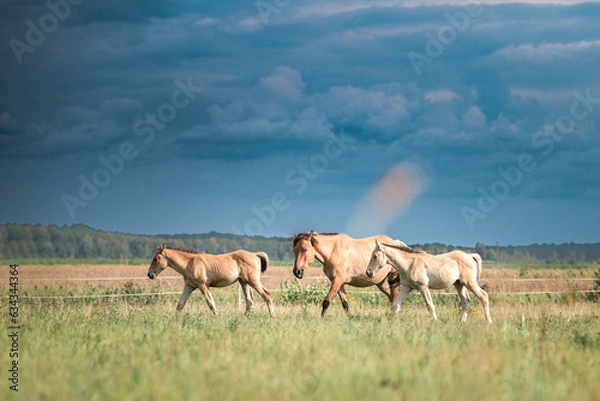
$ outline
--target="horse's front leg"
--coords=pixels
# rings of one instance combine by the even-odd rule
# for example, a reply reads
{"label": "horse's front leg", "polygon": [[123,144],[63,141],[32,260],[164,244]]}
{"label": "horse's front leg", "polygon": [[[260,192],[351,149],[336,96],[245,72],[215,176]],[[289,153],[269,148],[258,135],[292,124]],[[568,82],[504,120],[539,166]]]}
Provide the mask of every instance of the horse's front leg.
{"label": "horse's front leg", "polygon": [[401,280],[399,274],[393,267],[387,277],[387,281],[389,286],[390,297],[390,301],[393,305],[396,303],[399,295],[399,291],[401,284]]}
{"label": "horse's front leg", "polygon": [[215,314],[217,314],[216,306],[214,300],[210,291],[207,285],[203,283],[203,285],[199,287],[199,288],[203,295],[207,304],[212,312]]}
{"label": "horse's front leg", "polygon": [[427,285],[420,285],[419,289],[425,301],[427,308],[430,312],[431,313],[434,320],[437,320],[437,317],[435,307],[432,300],[431,294]]}
{"label": "horse's front leg", "polygon": [[406,300],[408,296],[413,289],[413,288],[410,287],[406,285],[402,284],[400,288],[400,293],[398,298],[395,304],[393,305],[392,310],[396,315],[400,310],[403,304]]}
{"label": "horse's front leg", "polygon": [[329,291],[322,305],[322,318],[330,305],[330,303],[334,296],[337,294],[344,283],[342,279],[335,277],[332,281]]}
{"label": "horse's front leg", "polygon": [[184,287],[183,291],[177,306],[177,312],[181,311],[185,305],[189,297],[196,287],[193,286],[187,283],[186,283]]}
{"label": "horse's front leg", "polygon": [[400,277],[396,270],[393,269],[386,277],[383,281],[377,284],[378,289],[386,295],[392,304],[395,304],[397,300],[400,286]]}
{"label": "horse's front leg", "polygon": [[347,298],[347,296],[345,290],[345,285],[342,285],[338,293],[338,295],[341,301],[343,308],[347,314],[348,312],[349,314],[349,304]]}

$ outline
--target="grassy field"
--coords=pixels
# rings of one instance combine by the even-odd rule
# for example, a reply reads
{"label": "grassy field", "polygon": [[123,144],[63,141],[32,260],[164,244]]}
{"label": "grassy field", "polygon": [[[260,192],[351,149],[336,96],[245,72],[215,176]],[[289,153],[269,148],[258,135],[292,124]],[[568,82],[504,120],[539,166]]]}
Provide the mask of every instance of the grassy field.
{"label": "grassy field", "polygon": [[[257,298],[253,313],[245,318],[242,307],[236,307],[236,288],[215,293],[220,315],[212,316],[199,293],[195,293],[182,313],[173,312],[179,295],[118,297],[148,290],[129,282],[121,287],[88,287],[69,290],[63,287],[22,288],[19,309],[19,393],[8,390],[10,337],[1,335],[0,348],[3,373],[0,399],[55,400],[268,400],[365,400],[457,400],[600,400],[600,308],[599,300],[577,292],[549,295],[492,295],[491,308],[494,325],[485,324],[480,306],[475,301],[467,324],[458,323],[460,311],[456,297],[434,295],[440,321],[433,322],[418,295],[412,294],[399,316],[392,317],[381,294],[351,294],[351,314],[346,317],[337,301],[330,307],[330,314],[323,319],[319,316],[323,285],[283,285],[275,295],[277,318],[271,319],[262,300]],[[2,326],[8,329],[8,299],[2,298]],[[88,298],[50,299],[28,298],[24,296],[54,296],[66,294]],[[118,295],[114,298],[94,297],[105,294]]]}

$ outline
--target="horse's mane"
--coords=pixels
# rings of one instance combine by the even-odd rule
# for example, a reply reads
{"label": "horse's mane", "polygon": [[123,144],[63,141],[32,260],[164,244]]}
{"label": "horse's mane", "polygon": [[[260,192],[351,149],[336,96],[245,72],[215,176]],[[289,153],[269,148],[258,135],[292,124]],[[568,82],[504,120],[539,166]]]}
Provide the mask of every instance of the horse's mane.
{"label": "horse's mane", "polygon": [[166,245],[165,249],[173,250],[183,252],[195,254],[204,254],[205,252],[190,248],[184,248],[167,246]]}
{"label": "horse's mane", "polygon": [[318,242],[314,237],[314,236],[319,235],[323,235],[328,236],[337,235],[340,233],[319,233],[312,231],[310,232],[306,232],[297,234],[294,238],[293,243],[293,247],[295,247],[299,240],[311,238],[311,242]]}
{"label": "horse's mane", "polygon": [[410,253],[425,253],[424,251],[410,247],[406,245],[390,244],[382,244],[382,245],[393,248]]}

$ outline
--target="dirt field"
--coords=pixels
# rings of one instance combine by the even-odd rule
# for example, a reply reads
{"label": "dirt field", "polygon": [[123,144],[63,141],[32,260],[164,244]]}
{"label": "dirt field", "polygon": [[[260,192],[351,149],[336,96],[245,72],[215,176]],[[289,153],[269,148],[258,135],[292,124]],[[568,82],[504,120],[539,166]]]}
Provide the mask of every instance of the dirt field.
{"label": "dirt field", "polygon": [[[183,278],[171,269],[167,269],[155,280],[148,280],[147,275],[148,265],[19,265],[19,285],[20,289],[57,287],[68,288],[83,288],[88,286],[111,287],[118,287],[131,283],[150,288],[158,286],[164,291],[183,288]],[[481,284],[491,293],[523,292],[583,291],[592,289],[594,285],[593,269],[581,269],[575,268],[567,270],[510,268],[483,268]],[[292,266],[269,266],[268,270],[262,274],[262,281],[267,288],[276,289],[284,282],[293,282]],[[305,271],[305,276],[300,282],[304,284],[324,283],[328,282],[320,267],[314,267]],[[9,267],[0,268],[0,288],[8,287]]]}

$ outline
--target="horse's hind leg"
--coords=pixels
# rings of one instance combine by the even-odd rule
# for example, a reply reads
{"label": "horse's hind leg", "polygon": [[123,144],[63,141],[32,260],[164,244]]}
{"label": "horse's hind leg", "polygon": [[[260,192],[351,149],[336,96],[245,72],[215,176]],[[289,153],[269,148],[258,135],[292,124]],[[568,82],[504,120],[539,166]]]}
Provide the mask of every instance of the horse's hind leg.
{"label": "horse's hind leg", "polygon": [[458,293],[460,300],[462,308],[462,312],[460,320],[462,322],[466,322],[470,305],[470,301],[467,289],[460,281],[456,281],[454,285]]}
{"label": "horse's hind leg", "polygon": [[481,288],[476,282],[475,285],[471,285],[472,288],[470,288],[473,292],[478,298],[482,304],[484,311],[485,316],[488,323],[492,323],[489,306],[489,297],[488,293]]}
{"label": "horse's hind leg", "polygon": [[248,283],[265,301],[269,310],[270,316],[274,318],[275,316],[275,312],[270,291],[266,289],[258,279],[257,279]]}
{"label": "horse's hind leg", "polygon": [[215,314],[217,314],[216,306],[213,298],[206,284],[205,284],[200,287],[199,288],[203,295],[207,304],[211,311]]}
{"label": "horse's hind leg", "polygon": [[241,288],[245,298],[246,304],[246,308],[245,313],[247,316],[250,312],[253,304],[253,298],[252,291],[251,287],[247,285],[247,283],[240,281]]}

